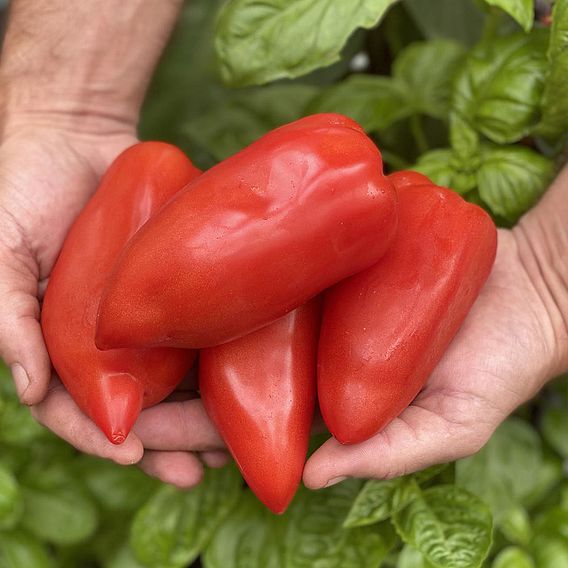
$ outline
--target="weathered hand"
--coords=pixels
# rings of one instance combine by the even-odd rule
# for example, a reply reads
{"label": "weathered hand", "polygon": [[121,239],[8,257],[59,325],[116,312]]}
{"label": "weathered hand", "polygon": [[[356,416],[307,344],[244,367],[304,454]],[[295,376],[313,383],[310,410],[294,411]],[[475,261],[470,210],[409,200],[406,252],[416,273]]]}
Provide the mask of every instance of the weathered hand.
{"label": "weathered hand", "polygon": [[566,363],[566,322],[558,301],[542,277],[540,265],[529,237],[522,224],[511,231],[500,230],[497,259],[490,277],[463,326],[423,390],[409,407],[381,432],[363,443],[350,446],[342,446],[334,439],[327,441],[307,462],[304,473],[304,483],[314,489],[334,484],[345,477],[390,478],[416,471],[437,463],[450,461],[473,454],[483,446],[500,423],[518,406],[533,396],[549,378],[564,370]]}
{"label": "weathered hand", "polygon": [[[74,403],[57,378],[52,378],[51,367],[39,324],[40,300],[67,231],[74,219],[96,187],[100,177],[117,154],[137,141],[131,128],[116,123],[90,132],[70,130],[50,121],[35,125],[26,120],[25,126],[19,126],[5,135],[0,150],[0,290],[3,300],[0,310],[0,354],[10,367],[22,402],[33,406],[32,413],[41,422],[80,450],[112,459],[120,463],[134,463],[142,460],[141,466],[150,473],[170,482],[185,486],[198,482],[202,474],[201,463],[189,451],[221,448],[222,444],[206,417],[199,401],[195,400],[163,404],[144,412],[136,426],[134,434],[121,446],[112,445]],[[214,465],[224,461],[224,454],[204,454],[204,460]]]}

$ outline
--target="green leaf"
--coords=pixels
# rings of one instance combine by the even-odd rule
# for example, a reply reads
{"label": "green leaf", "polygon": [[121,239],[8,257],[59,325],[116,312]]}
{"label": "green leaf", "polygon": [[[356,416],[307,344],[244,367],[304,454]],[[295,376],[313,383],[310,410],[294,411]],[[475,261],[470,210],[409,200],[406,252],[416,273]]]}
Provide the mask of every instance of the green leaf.
{"label": "green leaf", "polygon": [[444,463],[442,464],[437,464],[424,469],[412,474],[412,478],[419,484],[425,483],[431,480],[440,474],[448,469],[448,463]]}
{"label": "green leaf", "polygon": [[528,148],[520,146],[501,147],[488,145],[482,148],[481,159],[481,164],[477,173],[477,179],[480,196],[495,215],[501,216],[511,221],[515,221],[519,216],[533,206],[548,187],[554,173],[554,169],[552,161]]}
{"label": "green leaf", "polygon": [[450,143],[455,153],[464,163],[468,163],[468,161],[477,160],[476,169],[479,165],[479,150],[480,144],[479,135],[461,116],[454,112],[450,113]]}
{"label": "green leaf", "polygon": [[552,490],[563,478],[563,468],[562,461],[554,454],[550,453],[546,453],[543,458],[536,472],[536,476],[531,491],[523,498],[523,502],[526,508],[531,509],[542,502]]}
{"label": "green leaf", "polygon": [[235,467],[231,466],[216,470],[207,470],[203,482],[188,492],[178,490],[171,486],[162,486],[139,511],[135,516],[131,530],[131,546],[138,560],[147,566],[154,568],[181,568],[191,563],[204,549],[215,530],[235,505],[242,491],[242,479]]}
{"label": "green leaf", "polygon": [[0,408],[0,443],[4,443],[16,446],[24,446],[28,445],[35,440],[41,438],[46,435],[46,430],[37,423],[33,418],[30,413],[29,407],[22,405],[16,400],[6,400]]}
{"label": "green leaf", "polygon": [[393,65],[393,76],[401,85],[400,91],[404,93],[407,102],[414,112],[445,120],[449,111],[450,94],[453,78],[463,61],[465,53],[464,47],[456,42],[444,39],[438,39],[425,42],[418,42],[410,45],[398,56]]}
{"label": "green leaf", "polygon": [[329,65],[339,60],[341,49],[356,28],[369,28],[374,27],[396,0],[367,0],[363,2],[336,2],[332,0],[231,0],[221,11],[218,22],[215,43],[224,81],[234,86],[242,86],[267,83],[276,79],[298,77],[318,68]]}
{"label": "green leaf", "polygon": [[403,102],[405,94],[397,82],[388,77],[360,74],[356,74],[339,83],[328,88],[308,106],[307,113],[332,112],[343,114],[357,121],[368,132],[383,129],[397,121],[408,116],[413,111]]}
{"label": "green leaf", "polygon": [[395,536],[389,523],[367,527],[360,527],[346,530],[341,525],[362,485],[358,480],[349,480],[327,489],[316,491],[309,491],[302,487],[292,503],[286,516],[289,521],[285,547],[287,568],[339,567],[344,568],[377,568],[394,544]]}
{"label": "green leaf", "polygon": [[282,540],[285,533],[285,518],[272,515],[249,490],[243,493],[236,507],[224,521],[214,535],[202,558],[204,568],[284,568],[285,564]]}
{"label": "green leaf", "polygon": [[562,539],[568,541],[568,511],[561,507],[556,507],[547,510],[538,517],[535,526],[535,530],[538,534],[549,537]]}
{"label": "green leaf", "polygon": [[16,479],[11,472],[4,467],[0,465],[0,530],[11,529],[19,522],[23,512],[23,501],[18,483]]}
{"label": "green leaf", "polygon": [[522,549],[517,547],[508,547],[500,552],[493,562],[492,564],[492,568],[537,568],[531,556]]}
{"label": "green leaf", "polygon": [[406,545],[402,550],[398,559],[396,566],[396,568],[427,568],[432,565],[427,563],[422,554],[417,550],[408,545]]}
{"label": "green leaf", "polygon": [[199,144],[218,160],[222,160],[235,153],[259,138],[270,130],[301,117],[308,103],[317,92],[317,88],[309,85],[293,84],[273,85],[266,87],[236,92],[221,105],[189,121],[184,129],[195,143]]}
{"label": "green leaf", "polygon": [[355,499],[343,524],[345,528],[371,525],[387,519],[392,515],[392,502],[394,494],[399,484],[398,478],[391,480],[371,480],[367,481]]}
{"label": "green leaf", "polygon": [[413,17],[416,24],[427,39],[443,38],[452,39],[471,46],[481,38],[484,22],[484,15],[475,0],[437,0],[433,2],[426,2],[422,0],[404,0],[404,5]]}
{"label": "green leaf", "polygon": [[453,100],[453,108],[466,123],[496,143],[503,144],[517,141],[531,132],[540,120],[540,102],[543,91],[546,66],[546,32],[537,30],[529,35],[521,34],[499,37],[490,43],[484,42],[475,47],[470,53],[456,78]]}
{"label": "green leaf", "polygon": [[128,543],[124,543],[107,561],[103,562],[102,568],[143,568],[143,565],[138,562]]}
{"label": "green leaf", "polygon": [[15,531],[13,532],[0,532],[0,566],[3,568],[54,568],[55,565],[45,546],[32,536],[22,531]]}
{"label": "green leaf", "polygon": [[527,32],[531,30],[534,22],[534,0],[485,0],[486,3],[490,5],[499,7],[511,16]]}
{"label": "green leaf", "polygon": [[538,133],[549,139],[556,139],[568,132],[568,82],[566,78],[568,71],[568,0],[556,0],[552,16],[553,20],[551,30],[550,41],[547,55],[549,64],[547,77],[541,104],[542,108],[542,121],[538,128]]}
{"label": "green leaf", "polygon": [[568,568],[568,540],[551,538],[544,536],[538,536],[531,545],[531,550],[535,559],[536,568]]}
{"label": "green leaf", "polygon": [[548,408],[545,412],[542,421],[542,432],[545,439],[563,458],[568,459],[568,414],[564,408]]}
{"label": "green leaf", "polygon": [[48,467],[40,467],[39,461],[27,471],[22,484],[22,491],[24,499],[24,512],[22,520],[22,525],[41,540],[60,545],[70,545],[85,541],[93,535],[97,527],[98,521],[98,516],[96,508],[86,491],[81,485],[74,473],[64,462],[56,462]]}
{"label": "green leaf", "polygon": [[535,430],[528,423],[516,418],[510,418],[499,427],[484,448],[471,457],[456,462],[456,484],[466,488],[489,504],[493,512],[496,524],[500,523],[511,508],[523,503],[524,498],[532,491],[535,486],[542,456],[541,441]]}
{"label": "green leaf", "polygon": [[135,511],[147,501],[149,497],[158,486],[159,482],[143,473],[138,467],[134,466],[127,467],[118,465],[110,461],[83,456],[79,468],[83,481],[102,507],[109,511],[123,511],[128,512]]}
{"label": "green leaf", "polygon": [[520,506],[510,508],[500,519],[500,530],[510,543],[526,546],[532,537],[532,529],[530,519],[526,509]]}
{"label": "green leaf", "polygon": [[410,501],[407,506],[394,513],[393,518],[397,531],[405,542],[419,550],[429,562],[441,568],[472,568],[480,566],[487,554],[491,545],[492,522],[490,510],[480,499],[461,488],[450,485],[441,485],[425,490],[420,498]]}
{"label": "green leaf", "polygon": [[474,189],[477,185],[476,173],[479,166],[479,158],[462,159],[451,149],[445,148],[430,151],[422,155],[412,169],[424,174],[432,180],[435,184],[452,189],[460,194],[464,194]]}

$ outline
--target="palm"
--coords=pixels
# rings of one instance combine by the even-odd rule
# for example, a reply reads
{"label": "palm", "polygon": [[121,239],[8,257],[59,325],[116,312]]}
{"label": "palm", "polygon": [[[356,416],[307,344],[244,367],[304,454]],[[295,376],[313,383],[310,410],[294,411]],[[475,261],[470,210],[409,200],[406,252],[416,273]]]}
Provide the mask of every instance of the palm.
{"label": "palm", "polygon": [[[55,376],[50,381],[51,367],[39,325],[39,298],[42,294],[67,232],[76,217],[97,186],[100,177],[119,153],[137,141],[130,131],[112,135],[73,135],[55,128],[34,128],[29,131],[19,132],[4,139],[0,148],[0,292],[4,300],[0,315],[0,342],[1,354],[8,364],[18,363],[24,367],[32,380],[28,389],[20,393],[23,401],[34,406],[31,411],[38,420],[79,449],[123,463],[134,463],[142,458],[144,448],[161,452],[146,452],[143,465],[148,472],[182,485],[194,484],[201,476],[201,466],[196,458],[184,450],[206,450],[220,446],[220,440],[208,421],[199,402],[194,400],[161,405],[144,412],[132,435],[120,446],[113,446],[87,417],[83,415]],[[216,452],[203,454],[212,466],[222,463],[225,458]],[[189,436],[184,427],[185,423],[194,425]]]}
{"label": "palm", "polygon": [[491,275],[464,324],[422,391],[411,405],[383,431],[364,443],[352,446],[343,446],[331,439],[308,461],[304,476],[307,485],[316,489],[330,480],[345,476],[386,478],[401,475],[441,462],[453,460],[475,452],[485,443],[494,430],[506,416],[535,393],[552,370],[544,367],[542,353],[551,352],[554,339],[543,320],[541,299],[527,272],[517,237],[510,231],[500,231],[498,255]]}

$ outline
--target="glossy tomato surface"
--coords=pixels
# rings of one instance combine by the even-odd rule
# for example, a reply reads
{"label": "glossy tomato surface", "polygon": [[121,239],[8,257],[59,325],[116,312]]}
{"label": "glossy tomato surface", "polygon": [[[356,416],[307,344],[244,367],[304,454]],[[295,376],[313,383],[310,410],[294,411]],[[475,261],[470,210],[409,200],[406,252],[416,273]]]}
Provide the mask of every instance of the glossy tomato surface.
{"label": "glossy tomato surface", "polygon": [[196,355],[191,351],[168,349],[125,349],[102,352],[95,345],[96,317],[101,294],[117,258],[132,235],[181,188],[200,173],[180,150],[170,145],[158,142],[144,142],[129,148],[117,158],[103,178],[99,187],[71,228],[50,277],[43,305],[41,322],[46,343],[54,368],[76,403],[104,432],[114,444],[124,441],[142,407],[157,403],[172,391],[190,366]]}
{"label": "glossy tomato surface", "polygon": [[397,200],[392,184],[383,174],[380,153],[358,124],[343,116],[326,114],[308,117],[274,130],[240,152],[212,168],[190,184],[179,194],[132,239],[111,278],[102,300],[99,315],[97,345],[101,348],[144,346],[207,347],[230,341],[262,327],[301,305],[332,284],[373,264],[384,254],[395,234],[397,222]]}
{"label": "glossy tomato surface", "polygon": [[357,443],[369,438],[382,429],[412,402],[428,378],[467,315],[489,274],[496,254],[496,228],[488,214],[480,208],[465,201],[451,190],[435,186],[424,176],[410,171],[391,176],[399,195],[399,230],[392,246],[382,259],[372,267],[336,285],[326,294],[318,356],[318,396],[322,415],[332,434],[342,443]]}

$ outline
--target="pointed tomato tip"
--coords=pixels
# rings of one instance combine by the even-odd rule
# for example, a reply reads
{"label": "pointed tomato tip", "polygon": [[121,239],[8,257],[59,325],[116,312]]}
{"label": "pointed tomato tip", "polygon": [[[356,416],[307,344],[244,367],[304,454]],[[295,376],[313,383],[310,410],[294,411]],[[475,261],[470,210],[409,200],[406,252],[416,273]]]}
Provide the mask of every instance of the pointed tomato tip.
{"label": "pointed tomato tip", "polygon": [[121,433],[112,433],[110,437],[110,441],[114,444],[117,445],[121,445],[125,441],[127,436],[120,432]]}
{"label": "pointed tomato tip", "polygon": [[115,374],[101,377],[96,400],[93,400],[91,417],[105,434],[111,443],[118,445],[123,443],[128,436],[142,409],[144,390],[134,377],[128,374]]}

